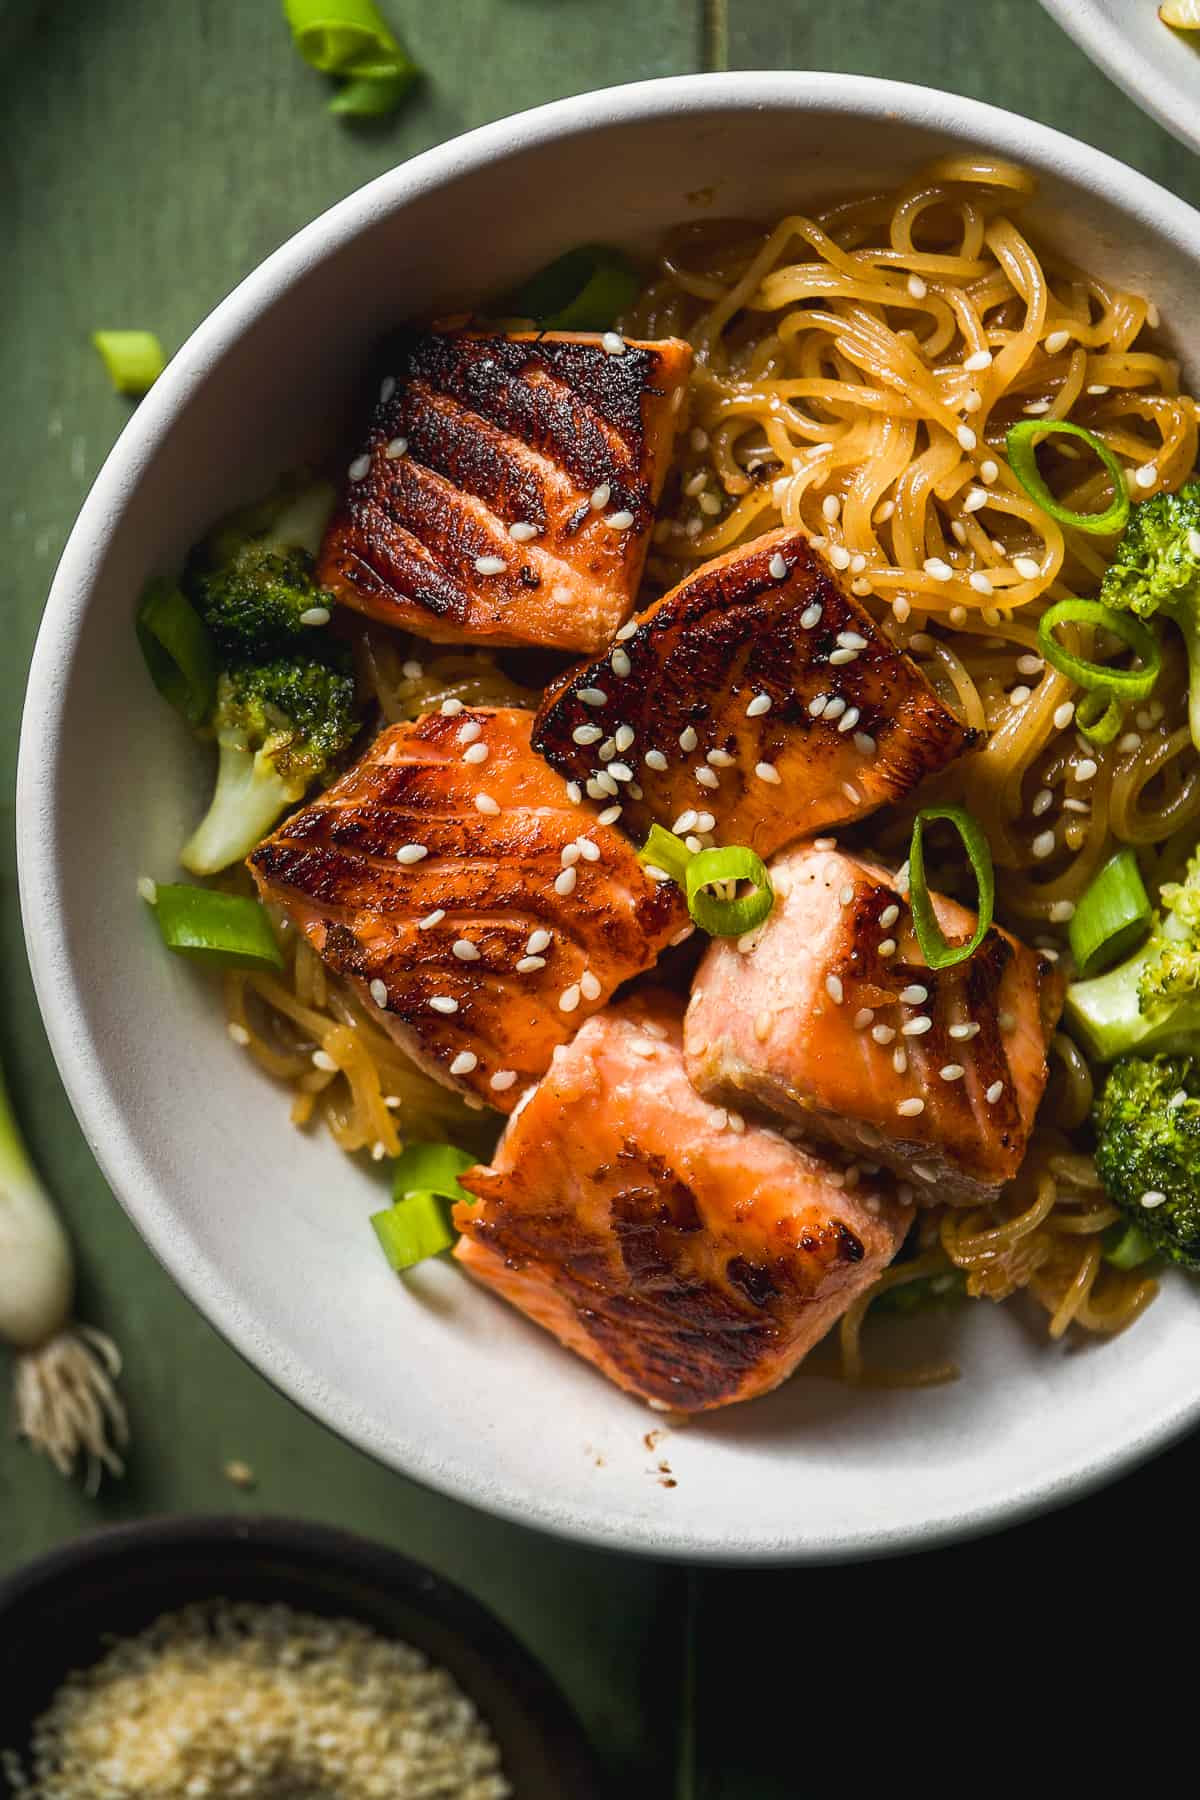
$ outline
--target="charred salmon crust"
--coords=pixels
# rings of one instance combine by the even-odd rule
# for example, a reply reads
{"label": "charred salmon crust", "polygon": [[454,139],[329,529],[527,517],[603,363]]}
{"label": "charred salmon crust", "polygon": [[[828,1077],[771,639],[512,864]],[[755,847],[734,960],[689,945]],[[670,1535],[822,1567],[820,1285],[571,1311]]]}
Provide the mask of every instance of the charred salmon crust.
{"label": "charred salmon crust", "polygon": [[439,642],[479,641],[593,652],[608,640],[632,605],[672,444],[675,419],[690,365],[691,349],[681,341],[627,342],[623,355],[610,355],[597,335],[407,333],[394,340],[393,372],[384,383],[363,454],[355,462],[322,546],[317,577],[347,606]]}
{"label": "charred salmon crust", "polygon": [[724,1110],[706,1104],[688,1082],[681,1054],[680,1001],[655,992],[635,997],[594,1017],[553,1060],[550,1070],[506,1129],[491,1166],[470,1170],[462,1180],[480,1203],[456,1207],[457,1257],[466,1269],[628,1392],[660,1407],[698,1412],[764,1393],[784,1380],[853,1299],[876,1280],[901,1243],[912,1216],[886,1176],[847,1189],[841,1169],[759,1126],[735,1133]]}
{"label": "charred salmon crust", "polygon": [[[837,851],[803,847],[778,858],[772,868],[777,908],[747,955],[726,944],[711,944],[697,974],[687,1016],[687,1060],[690,1077],[708,1098],[784,1119],[812,1141],[852,1148],[913,1181],[928,1198],[974,1205],[992,1200],[1020,1169],[1047,1078],[1046,1050],[1063,1002],[1063,980],[1050,962],[995,926],[972,957],[947,969],[931,970],[921,957],[907,901],[884,870]],[[974,915],[943,895],[931,896],[946,936],[961,941],[974,929]]]}
{"label": "charred salmon crust", "polygon": [[[563,783],[529,748],[530,715],[517,709],[476,709],[389,727],[339,782],[292,816],[249,857],[249,865],[263,899],[281,906],[332,970],[354,981],[400,1044],[444,1082],[507,1112],[548,1065],[554,1050],[625,980],[651,966],[665,945],[690,925],[676,890],[650,881],[624,838],[567,797]],[[485,760],[463,760],[481,745]]]}
{"label": "charred salmon crust", "polygon": [[[599,659],[570,672],[545,698],[535,725],[533,743],[557,769],[583,783],[602,768],[596,748],[623,724],[635,733],[625,760],[634,767],[644,798],[626,805],[621,824],[640,840],[654,821],[668,827],[689,810],[711,813],[718,841],[750,844],[763,857],[801,836],[854,820],[899,797],[974,744],[975,736],[947,711],[914,664],[883,635],[863,607],[844,591],[802,531],[771,532],[699,569],[637,618],[636,628]],[[604,705],[586,704],[579,694],[603,694]]]}

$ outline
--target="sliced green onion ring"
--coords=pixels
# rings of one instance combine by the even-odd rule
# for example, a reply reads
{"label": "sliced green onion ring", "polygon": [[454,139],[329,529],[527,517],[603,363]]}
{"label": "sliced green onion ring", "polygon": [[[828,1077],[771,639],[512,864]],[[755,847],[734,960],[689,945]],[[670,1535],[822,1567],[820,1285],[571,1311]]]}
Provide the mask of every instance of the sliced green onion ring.
{"label": "sliced green onion ring", "polygon": [[[953,805],[922,809],[914,819],[909,856],[910,904],[914,928],[926,963],[932,969],[948,968],[967,960],[979,947],[991,926],[994,908],[995,882],[989,843],[982,827],[965,808]],[[945,937],[937,920],[925,873],[923,835],[926,824],[943,820],[952,824],[960,837],[975,876],[977,891],[977,927],[968,941],[952,945]]]}
{"label": "sliced green onion ring", "polygon": [[530,278],[500,303],[500,310],[507,315],[534,319],[543,328],[580,331],[608,329],[635,299],[643,284],[641,275],[622,253],[604,245],[586,245],[568,251]]}
{"label": "sliced green onion ring", "polygon": [[1079,901],[1069,924],[1069,943],[1080,975],[1087,978],[1100,973],[1133,952],[1148,934],[1152,920],[1152,909],[1133,850],[1125,847],[1110,857],[1091,881]]}
{"label": "sliced green onion ring", "polygon": [[202,620],[177,586],[164,579],[149,583],[137,612],[135,627],[146,666],[159,693],[194,726],[200,726],[211,712],[215,699],[218,668],[215,646]]}
{"label": "sliced green onion ring", "polygon": [[1124,703],[1107,689],[1095,689],[1086,693],[1076,707],[1075,722],[1083,736],[1098,746],[1105,746],[1114,740],[1120,728],[1124,714]]}
{"label": "sliced green onion ring", "polygon": [[[1088,691],[1100,690],[1126,701],[1143,699],[1151,693],[1162,670],[1162,653],[1157,637],[1148,626],[1132,614],[1109,607],[1094,599],[1067,598],[1051,605],[1041,617],[1038,627],[1039,647],[1049,664]],[[1057,627],[1067,624],[1078,624],[1115,635],[1143,662],[1141,669],[1121,669],[1093,662],[1066,649],[1055,637]]]}
{"label": "sliced green onion ring", "polygon": [[393,1194],[397,1202],[418,1192],[430,1192],[451,1201],[474,1204],[476,1197],[459,1184],[458,1177],[476,1164],[477,1158],[447,1143],[413,1142],[407,1144],[393,1167]]}
{"label": "sliced green onion ring", "polygon": [[[1014,475],[1037,505],[1059,524],[1095,535],[1112,535],[1124,528],[1129,516],[1130,498],[1124,472],[1117,458],[1095,434],[1067,420],[1027,419],[1014,424],[1007,433],[1006,444],[1008,459]],[[1113,483],[1113,498],[1105,509],[1097,513],[1080,513],[1063,506],[1050,491],[1039,470],[1036,458],[1036,447],[1050,435],[1067,435],[1084,441],[1103,465]]]}
{"label": "sliced green onion ring", "polygon": [[255,900],[189,884],[159,884],[153,907],[163,941],[168,949],[214,966],[282,969],[285,962],[265,909]]}
{"label": "sliced green onion ring", "polygon": [[102,330],[92,333],[92,343],[101,355],[113,385],[118,392],[136,397],[144,395],[163,372],[167,361],[160,342],[154,333],[141,330]]}
{"label": "sliced green onion ring", "polygon": [[362,117],[379,116],[395,109],[421,73],[371,0],[284,0],[284,10],[297,49],[311,67],[324,74],[345,78],[345,84],[331,100],[329,110],[338,114]]}
{"label": "sliced green onion ring", "polygon": [[1117,1221],[1102,1235],[1103,1259],[1116,1268],[1127,1271],[1140,1266],[1157,1255],[1157,1248],[1137,1223]]}
{"label": "sliced green onion ring", "polygon": [[371,1215],[371,1224],[391,1267],[398,1272],[402,1272],[452,1247],[457,1237],[447,1218],[444,1202],[440,1196],[428,1190],[414,1192],[391,1206]]}
{"label": "sliced green onion ring", "polygon": [[692,855],[684,841],[675,834],[654,823],[651,827],[645,842],[638,854],[638,860],[650,870],[659,869],[678,885],[681,889],[685,888],[686,871]]}
{"label": "sliced green onion ring", "polygon": [[[685,873],[686,894],[690,913],[696,924],[712,936],[737,937],[755,928],[769,916],[774,904],[774,891],[766,866],[753,851],[742,845],[699,850],[688,862]],[[747,881],[753,884],[753,893],[729,899],[722,899],[707,891],[714,883]]]}

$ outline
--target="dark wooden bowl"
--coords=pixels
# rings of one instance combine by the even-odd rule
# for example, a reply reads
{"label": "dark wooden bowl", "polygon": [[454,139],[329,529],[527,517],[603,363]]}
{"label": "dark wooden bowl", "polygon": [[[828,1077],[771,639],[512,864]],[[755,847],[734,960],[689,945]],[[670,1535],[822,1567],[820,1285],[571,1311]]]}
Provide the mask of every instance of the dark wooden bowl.
{"label": "dark wooden bowl", "polygon": [[[389,1548],[333,1529],[285,1519],[217,1517],[159,1518],[96,1533],[52,1551],[0,1583],[0,1746],[26,1750],[29,1729],[67,1673],[97,1660],[111,1635],[133,1635],[161,1614],[191,1602],[222,1597],[234,1601],[282,1602],[312,1613],[350,1617],[417,1648],[450,1671],[492,1729],[518,1800],[602,1800],[599,1769],[578,1722],[548,1675],[502,1624],[479,1603],[440,1576]],[[0,1772],[0,1797],[11,1793]]]}

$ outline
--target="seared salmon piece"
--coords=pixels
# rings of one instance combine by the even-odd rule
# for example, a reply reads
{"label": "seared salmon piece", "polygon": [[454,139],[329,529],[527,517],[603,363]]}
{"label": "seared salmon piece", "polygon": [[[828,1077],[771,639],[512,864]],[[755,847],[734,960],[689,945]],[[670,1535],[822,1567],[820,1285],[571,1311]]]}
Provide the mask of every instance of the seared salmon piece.
{"label": "seared salmon piece", "polygon": [[454,1253],[466,1269],[628,1392],[661,1408],[699,1412],[762,1394],[783,1382],[857,1295],[873,1283],[898,1250],[913,1215],[886,1175],[849,1187],[836,1164],[704,1101],[687,1080],[681,1048],[681,1003],[671,995],[639,995],[591,1019],[554,1057],[549,1071],[509,1122],[490,1167],[476,1167],[461,1178],[480,1203],[455,1207],[455,1222],[463,1234]]}
{"label": "seared salmon piece", "polygon": [[623,629],[603,657],[570,673],[548,694],[538,714],[533,742],[554,766],[600,795],[639,784],[643,796],[626,802],[622,825],[641,841],[652,822],[753,847],[763,858],[799,836],[852,821],[899,797],[968,748],[975,738],[942,704],[913,663],[883,635],[862,606],[846,593],[802,532],[782,528],[706,564]]}
{"label": "seared salmon piece", "polygon": [[316,578],[347,605],[382,622],[439,642],[483,641],[498,646],[534,645],[591,654],[604,646],[632,607],[671,450],[676,417],[690,368],[691,347],[680,340],[645,342],[560,333],[487,335],[446,332],[402,335],[362,452],[351,464],[342,502],[326,530]]}
{"label": "seared salmon piece", "polygon": [[355,981],[399,1043],[436,1077],[507,1112],[549,1065],[552,1055],[624,980],[649,967],[668,942],[691,929],[677,892],[648,878],[625,838],[568,797],[564,784],[529,747],[530,713],[515,709],[477,709],[434,715],[385,729],[355,766],[318,798],[291,817],[247,859],[262,898],[283,908],[332,970]]}
{"label": "seared salmon piece", "polygon": [[[1046,1049],[1063,1003],[1063,981],[1050,962],[994,926],[971,958],[947,969],[930,970],[919,950],[907,902],[884,870],[834,850],[805,845],[778,859],[771,871],[777,906],[746,952],[729,940],[714,940],[698,970],[685,1023],[688,1073],[701,1092],[714,1103],[753,1107],[799,1127],[808,1139],[853,1148],[916,1182],[930,1199],[976,1204],[992,1199],[1020,1167],[1047,1077]],[[937,919],[948,941],[963,941],[974,931],[975,915],[950,898],[933,894]]]}

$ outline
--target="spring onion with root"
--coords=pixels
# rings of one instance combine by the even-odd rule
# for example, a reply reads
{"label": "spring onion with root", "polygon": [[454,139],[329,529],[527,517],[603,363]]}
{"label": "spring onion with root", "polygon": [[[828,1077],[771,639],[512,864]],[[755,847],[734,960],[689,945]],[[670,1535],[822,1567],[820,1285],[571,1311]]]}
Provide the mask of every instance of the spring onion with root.
{"label": "spring onion with root", "polygon": [[47,1455],[63,1476],[70,1476],[81,1453],[86,1460],[88,1492],[96,1492],[103,1469],[120,1476],[124,1468],[118,1451],[128,1442],[127,1414],[114,1385],[120,1370],[120,1354],[106,1334],[73,1323],[74,1267],[70,1245],[53,1204],[31,1162],[17,1125],[0,1071],[0,1342],[15,1354],[15,1428],[35,1450]]}

